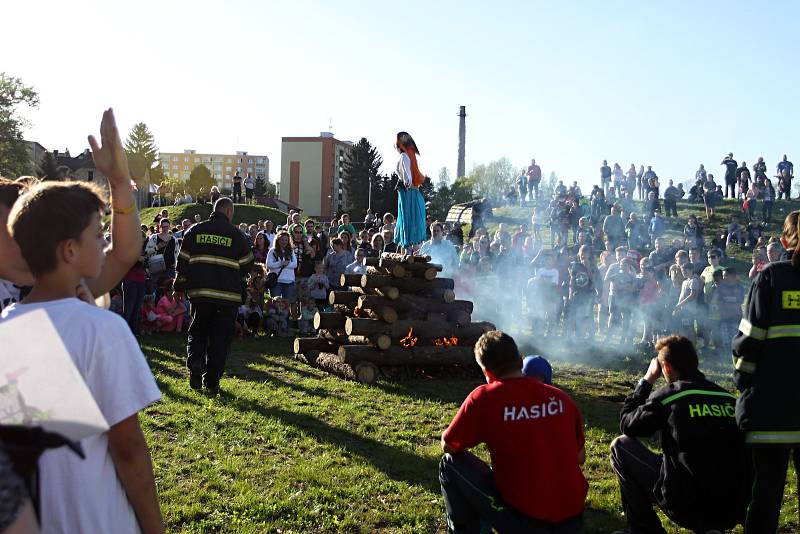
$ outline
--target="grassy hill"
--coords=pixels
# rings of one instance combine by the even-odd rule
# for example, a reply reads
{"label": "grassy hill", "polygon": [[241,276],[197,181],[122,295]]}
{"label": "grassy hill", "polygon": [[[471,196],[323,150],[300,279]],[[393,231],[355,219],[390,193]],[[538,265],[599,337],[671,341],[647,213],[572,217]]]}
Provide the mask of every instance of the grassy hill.
{"label": "grassy hill", "polygon": [[[141,419],[153,455],[156,477],[168,531],[191,533],[334,532],[445,533],[443,506],[438,485],[439,436],[468,392],[483,381],[476,371],[446,369],[435,373],[414,373],[370,386],[340,380],[293,360],[289,341],[259,338],[234,341],[220,398],[209,398],[190,390],[185,365],[185,338],[173,334],[142,338],[142,346],[165,399],[145,411]],[[618,416],[621,402],[644,372],[649,355],[606,353],[583,349],[580,354],[553,354],[555,384],[568,392],[580,406],[586,423],[587,461],[583,471],[589,481],[586,516],[588,533],[607,533],[624,527],[616,479],[609,464],[607,447],[618,432]],[[781,515],[781,532],[798,532],[797,482],[791,469]],[[730,365],[701,354],[701,366],[710,378],[732,390]],[[518,224],[530,218],[528,209],[500,208],[494,223]],[[720,219],[710,227],[719,228],[738,207],[729,201],[720,208]],[[749,253],[734,248],[729,251],[744,271],[749,264]],[[775,220],[780,221],[798,202],[776,204]],[[691,213],[701,214],[701,206],[680,204],[681,222]],[[664,519],[665,528],[671,533],[684,532]],[[684,224],[675,222],[669,229],[677,236]],[[532,350],[522,342],[523,353]],[[485,448],[477,453],[487,459]],[[778,223],[768,229],[777,232]]]}
{"label": "grassy hill", "polygon": [[[160,213],[162,209],[168,209],[170,221],[177,223],[184,219],[193,219],[195,214],[200,214],[204,220],[211,214],[211,204],[196,204],[195,203],[177,206],[146,208],[140,211],[140,218],[143,224],[152,224],[156,214]],[[259,220],[270,220],[277,224],[285,224],[287,214],[276,209],[262,206],[242,204],[235,204],[233,224],[244,222],[250,224],[255,223]]]}

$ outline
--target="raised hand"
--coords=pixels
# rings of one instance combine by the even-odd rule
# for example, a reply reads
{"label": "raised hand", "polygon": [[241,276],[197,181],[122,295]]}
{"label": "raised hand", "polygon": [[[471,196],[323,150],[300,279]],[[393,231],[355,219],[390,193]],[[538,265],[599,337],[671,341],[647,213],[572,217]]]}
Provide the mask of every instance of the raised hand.
{"label": "raised hand", "polygon": [[131,189],[131,180],[128,165],[127,155],[123,147],[112,108],[110,108],[103,113],[100,129],[100,134],[102,145],[101,147],[94,136],[90,135],[88,139],[92,151],[95,167],[109,179],[109,184],[112,189]]}

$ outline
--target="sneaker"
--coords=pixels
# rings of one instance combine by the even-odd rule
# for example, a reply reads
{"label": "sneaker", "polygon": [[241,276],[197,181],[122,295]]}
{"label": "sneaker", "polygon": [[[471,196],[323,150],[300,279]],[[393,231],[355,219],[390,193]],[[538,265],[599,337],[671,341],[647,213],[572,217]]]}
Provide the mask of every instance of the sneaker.
{"label": "sneaker", "polygon": [[202,374],[203,374],[201,369],[190,369],[190,374],[189,383],[190,387],[194,390],[198,390],[202,389]]}

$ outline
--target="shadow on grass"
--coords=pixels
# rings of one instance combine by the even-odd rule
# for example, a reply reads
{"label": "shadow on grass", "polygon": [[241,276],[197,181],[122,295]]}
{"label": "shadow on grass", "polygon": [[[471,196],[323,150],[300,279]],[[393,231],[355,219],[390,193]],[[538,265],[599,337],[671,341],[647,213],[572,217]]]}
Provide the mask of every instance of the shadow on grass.
{"label": "shadow on grass", "polygon": [[277,408],[264,406],[248,399],[225,393],[222,398],[228,397],[237,409],[251,411],[267,417],[276,419],[314,437],[317,441],[344,449],[349,453],[358,457],[382,472],[388,477],[394,480],[418,486],[433,492],[439,492],[438,475],[438,459],[424,457],[380,442],[343,429],[332,426],[318,418]]}
{"label": "shadow on grass", "polygon": [[445,377],[437,377],[429,379],[416,379],[397,382],[380,381],[374,386],[387,393],[417,399],[435,400],[442,403],[459,405],[473,389],[483,383],[478,380],[456,379]]}
{"label": "shadow on grass", "polygon": [[[225,374],[230,377],[239,379],[245,381],[262,383],[278,387],[283,387],[291,389],[297,392],[313,396],[329,398],[342,399],[340,395],[319,387],[309,387],[287,381],[280,378],[268,372],[260,370],[244,365],[237,365],[233,366],[229,366]],[[319,377],[309,374],[310,378],[320,379]]]}

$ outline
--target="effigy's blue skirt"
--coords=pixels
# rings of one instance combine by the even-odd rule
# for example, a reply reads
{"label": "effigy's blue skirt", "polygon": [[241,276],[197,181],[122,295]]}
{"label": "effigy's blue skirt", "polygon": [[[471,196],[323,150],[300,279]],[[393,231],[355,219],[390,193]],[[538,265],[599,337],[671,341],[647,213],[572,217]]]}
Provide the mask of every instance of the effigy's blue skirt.
{"label": "effigy's blue skirt", "polygon": [[425,204],[424,199],[418,188],[413,188],[405,189],[401,188],[398,192],[398,212],[394,236],[394,242],[400,246],[405,247],[423,242],[426,238],[426,221]]}

